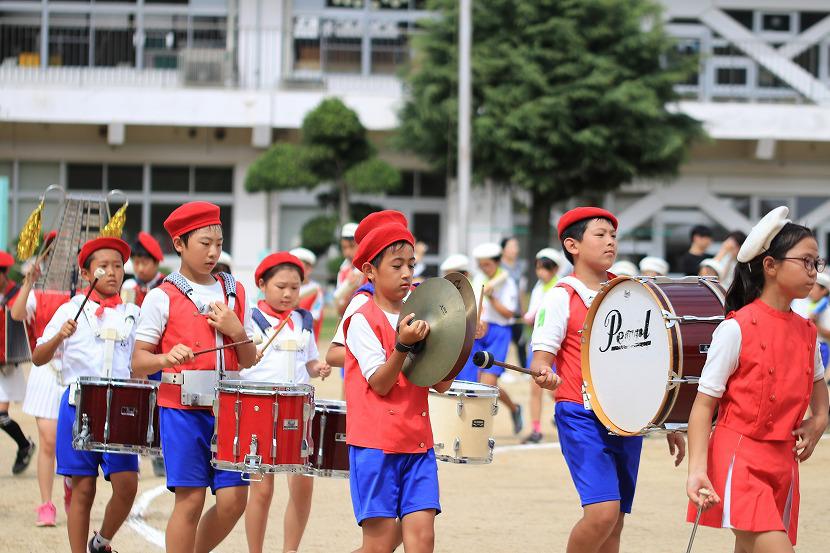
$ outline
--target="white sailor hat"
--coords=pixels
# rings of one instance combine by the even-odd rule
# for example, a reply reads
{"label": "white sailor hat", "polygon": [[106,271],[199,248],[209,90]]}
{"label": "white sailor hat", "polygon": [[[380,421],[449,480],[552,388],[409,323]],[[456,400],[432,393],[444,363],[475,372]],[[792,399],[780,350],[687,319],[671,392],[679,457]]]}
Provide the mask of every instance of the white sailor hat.
{"label": "white sailor hat", "polygon": [[830,274],[823,272],[819,272],[821,273],[817,273],[817,277],[816,281],[818,284],[826,289],[830,290]]}
{"label": "white sailor hat", "polygon": [[741,247],[737,256],[737,261],[747,263],[768,250],[772,241],[786,224],[792,221],[787,218],[789,210],[786,206],[781,206],[772,210],[759,221],[752,229]]}
{"label": "white sailor hat", "polygon": [[617,276],[635,276],[639,273],[637,266],[630,261],[626,260],[620,260],[613,264],[609,270],[609,272]]}
{"label": "white sailor hat", "polygon": [[559,267],[563,267],[567,262],[566,258],[564,256],[560,251],[553,248],[548,247],[540,250],[535,256],[537,260],[542,259],[548,259],[552,261]]}
{"label": "white sailor hat", "polygon": [[715,271],[719,278],[723,278],[724,266],[721,262],[714,258],[707,258],[700,262],[699,267],[707,267]]}
{"label": "white sailor hat", "polygon": [[468,257],[462,254],[452,254],[443,261],[440,266],[440,271],[443,273],[458,271],[469,272],[470,270]]}
{"label": "white sailor hat", "polygon": [[232,262],[233,264],[232,258],[228,252],[222,251],[218,259],[217,263],[227,265],[225,266],[232,267]]}
{"label": "white sailor hat", "polygon": [[500,245],[492,242],[489,242],[480,244],[473,249],[473,257],[476,259],[491,259],[500,257],[502,254],[502,249]]}
{"label": "white sailor hat", "polygon": [[359,224],[351,222],[343,225],[340,232],[340,239],[353,239],[355,235],[358,225]]}
{"label": "white sailor hat", "polygon": [[659,257],[653,256],[647,256],[642,259],[639,264],[639,268],[641,273],[649,271],[656,273],[663,276],[667,275],[669,271],[669,265],[667,261]]}
{"label": "white sailor hat", "polygon": [[316,255],[311,251],[307,249],[302,247],[298,247],[293,249],[288,252],[293,255],[302,261],[310,265],[315,265],[317,260]]}

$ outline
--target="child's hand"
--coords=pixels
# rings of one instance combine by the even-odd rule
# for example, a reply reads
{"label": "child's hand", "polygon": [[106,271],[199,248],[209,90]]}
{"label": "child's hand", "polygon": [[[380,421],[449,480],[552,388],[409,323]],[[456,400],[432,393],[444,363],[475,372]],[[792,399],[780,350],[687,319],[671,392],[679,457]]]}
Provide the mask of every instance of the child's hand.
{"label": "child's hand", "polygon": [[475,339],[479,339],[486,335],[489,327],[487,322],[480,321],[478,324],[475,335]]}
{"label": "child's hand", "polygon": [[33,285],[41,276],[42,272],[40,266],[40,259],[36,259],[38,260],[32,264],[29,270],[26,274],[24,280],[24,284],[29,285]]}
{"label": "child's hand", "polygon": [[77,321],[70,319],[65,322],[62,326],[58,333],[61,341],[66,340],[74,334],[77,329]]}
{"label": "child's hand", "polygon": [[675,452],[676,450],[675,467],[679,466],[682,461],[685,457],[686,451],[686,447],[685,440],[682,433],[672,432],[666,435],[669,448],[669,452],[671,456],[675,456]]}
{"label": "child's hand", "polygon": [[538,371],[538,376],[533,377],[536,384],[542,388],[550,390],[556,390],[561,384],[561,378],[558,374],[554,373],[550,367],[541,367],[532,367]]}
{"label": "child's hand", "polygon": [[258,349],[257,349],[256,353],[255,360],[254,364],[258,364],[262,359],[264,355],[264,352]]}
{"label": "child's hand", "polygon": [[827,417],[821,418],[813,416],[803,421],[799,427],[791,433],[796,437],[797,441],[793,450],[797,455],[799,461],[806,461],[812,454],[827,425]]}
{"label": "child's hand", "polygon": [[164,362],[165,366],[170,367],[180,365],[192,361],[195,357],[191,348],[182,344],[177,344],[168,352],[164,356]]}
{"label": "child's hand", "polygon": [[208,320],[208,324],[212,327],[218,330],[224,335],[230,337],[239,336],[245,333],[242,324],[234,311],[230,310],[226,304],[221,302],[213,302],[210,306],[211,311],[207,314]]}
{"label": "child's hand", "polygon": [[324,362],[318,361],[317,367],[317,371],[322,380],[324,380],[331,375],[332,369],[330,365]]}
{"label": "child's hand", "polygon": [[[687,495],[691,501],[700,507],[705,511],[721,501],[715,492],[712,484],[705,472],[695,473],[690,473],[687,479]],[[703,488],[710,493],[707,495],[700,493]]]}
{"label": "child's hand", "polygon": [[399,326],[398,340],[405,345],[410,346],[426,338],[429,332],[429,326],[427,322],[422,320],[414,320],[415,314],[411,313],[403,320]]}

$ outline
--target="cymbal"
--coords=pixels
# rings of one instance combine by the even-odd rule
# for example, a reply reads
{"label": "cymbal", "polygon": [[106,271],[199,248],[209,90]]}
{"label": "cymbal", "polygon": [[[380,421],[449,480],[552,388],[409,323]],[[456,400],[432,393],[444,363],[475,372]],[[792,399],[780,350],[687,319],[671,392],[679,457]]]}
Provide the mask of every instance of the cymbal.
{"label": "cymbal", "polygon": [[423,282],[410,294],[399,315],[398,324],[410,314],[415,313],[415,320],[425,320],[429,325],[430,331],[426,338],[417,344],[413,352],[408,354],[402,369],[406,377],[413,383],[420,386],[431,386],[443,380],[453,370],[466,349],[466,354],[463,358],[462,365],[469,353],[472,344],[468,337],[468,324],[467,307],[460,291],[451,281],[443,278],[431,278]]}
{"label": "cymbal", "polygon": [[465,306],[466,316],[466,328],[464,344],[460,355],[451,371],[444,379],[444,381],[453,381],[463,368],[469,356],[472,349],[475,337],[477,316],[477,306],[475,294],[468,278],[464,275],[458,272],[453,272],[444,276],[444,278],[454,284],[456,288],[461,294]]}

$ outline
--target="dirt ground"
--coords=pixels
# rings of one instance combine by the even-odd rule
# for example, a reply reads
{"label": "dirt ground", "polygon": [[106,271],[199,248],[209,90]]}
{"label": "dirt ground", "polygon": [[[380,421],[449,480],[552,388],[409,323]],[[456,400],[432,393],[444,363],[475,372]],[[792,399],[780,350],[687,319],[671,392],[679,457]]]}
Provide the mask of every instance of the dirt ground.
{"label": "dirt ground", "polygon": [[[551,425],[552,403],[546,396],[544,407],[545,444],[538,446],[516,446],[520,440],[512,434],[507,410],[501,409],[496,419],[496,453],[492,465],[464,466],[438,463],[443,511],[436,521],[436,552],[474,551],[484,553],[523,551],[564,551],[569,530],[582,512]],[[658,436],[645,440],[634,512],[626,522],[622,551],[629,553],[678,553],[685,550],[692,525],[685,523],[685,485],[686,464],[673,468],[664,438]],[[60,480],[55,480],[54,502],[58,506],[58,527],[46,529],[33,526],[38,495],[34,462],[24,474],[14,477],[10,472],[14,451],[7,436],[2,435],[0,451],[0,552],[68,551]],[[352,551],[360,544],[360,531],[353,518],[347,479],[316,479],[311,517],[302,546],[302,552]],[[823,440],[812,459],[801,467],[802,497],[798,552],[822,552],[830,550],[830,533],[826,512],[830,490],[830,440]],[[143,517],[134,517],[121,529],[113,544],[119,552],[149,552],[162,550],[164,529],[173,503],[173,495],[163,489],[163,480],[153,476],[149,461],[144,459],[136,511],[143,511]],[[266,541],[267,551],[281,551],[282,518],[287,491],[284,477],[278,477]],[[729,531],[700,528],[695,543],[695,552],[732,552],[732,540]],[[217,552],[247,552],[243,523],[239,523]],[[529,381],[511,375],[512,380],[504,384],[509,393],[527,408]],[[339,398],[341,381],[338,374],[317,387],[317,398]],[[93,527],[100,523],[109,493],[108,485],[101,479],[93,516]],[[21,412],[18,404],[10,412],[28,434],[36,437],[35,421]]]}

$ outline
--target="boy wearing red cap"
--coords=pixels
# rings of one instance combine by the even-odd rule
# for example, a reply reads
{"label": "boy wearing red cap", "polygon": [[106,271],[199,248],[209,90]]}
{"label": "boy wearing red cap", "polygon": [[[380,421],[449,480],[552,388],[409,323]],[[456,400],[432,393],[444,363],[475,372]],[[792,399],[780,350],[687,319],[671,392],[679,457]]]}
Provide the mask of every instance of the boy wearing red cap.
{"label": "boy wearing red cap", "polygon": [[[560,280],[546,296],[536,318],[532,339],[533,360],[530,367],[542,373],[535,381],[541,386],[556,391],[555,421],[562,451],[583,506],[583,518],[572,528],[567,547],[567,553],[618,552],[625,514],[631,512],[642,444],[642,436],[624,437],[611,435],[594,414],[587,397],[583,397],[581,363],[581,332],[590,304],[604,283],[614,277],[608,271],[616,256],[617,219],[608,211],[593,206],[572,209],[560,218],[557,231],[566,257],[574,266],[573,274]],[[685,443],[680,435],[668,434],[671,455],[678,448],[675,466],[679,464],[685,454]],[[556,374],[550,369],[555,364]]]}
{"label": "boy wearing red cap", "polygon": [[20,285],[8,278],[8,271],[14,264],[14,258],[6,252],[0,251],[0,312],[0,426],[16,443],[18,450],[12,470],[13,474],[18,474],[27,468],[35,448],[34,443],[24,435],[18,423],[11,418],[7,412],[12,401],[18,402],[23,401],[26,388],[26,382],[20,363],[7,363],[5,357],[7,335],[6,334],[6,318],[5,311],[10,303],[14,302],[20,291]]}
{"label": "boy wearing red cap", "polygon": [[[426,337],[429,331],[427,323],[409,316],[396,328],[404,297],[410,292],[415,261],[413,237],[403,223],[387,222],[371,228],[361,239],[353,262],[374,286],[374,296],[344,322],[346,347],[345,384],[347,411],[347,439],[351,471],[350,488],[355,517],[363,530],[363,551],[389,551],[397,546],[401,530],[405,550],[432,551],[434,547],[434,518],[440,511],[437,472],[427,398],[429,389],[412,384],[401,371],[404,359],[414,344]],[[449,388],[450,383],[438,383],[433,388],[442,392]]]}
{"label": "boy wearing red cap", "polygon": [[[34,365],[45,365],[54,358],[60,359],[64,381],[75,383],[79,377],[87,377],[127,379],[131,377],[130,362],[135,338],[134,323],[139,314],[137,306],[123,304],[118,293],[124,277],[123,265],[130,256],[129,245],[117,238],[99,238],[87,242],[80,251],[78,261],[82,279],[92,283],[94,273],[100,269],[104,271],[89,294],[89,300],[83,304],[88,288],[59,307],[45,329],[32,355]],[[58,474],[71,477],[73,491],[68,514],[67,530],[72,553],[112,551],[109,544],[130,512],[137,489],[138,456],[131,454],[103,453],[73,449],[73,426],[76,418],[72,388],[67,388],[62,395],[58,417],[56,446]],[[87,543],[91,510],[95,496],[99,465],[112,486],[112,496],[107,506],[101,527]],[[117,337],[111,358],[105,352],[105,337],[111,329]]]}
{"label": "boy wearing red cap", "polygon": [[[210,446],[214,428],[213,404],[215,382],[229,372],[254,365],[257,349],[250,343],[225,348],[209,354],[195,356],[194,351],[244,341],[253,335],[253,328],[244,288],[226,273],[211,274],[222,252],[223,236],[218,206],[205,202],[190,202],[174,210],[164,224],[181,259],[180,271],[169,275],[159,287],[149,291],[142,306],[132,368],[140,377],[162,370],[158,402],[161,440],[168,488],[176,494],[175,505],[167,526],[166,547],[168,552],[209,552],[226,537],[244,511],[248,484],[242,480],[241,473],[217,470],[212,467]],[[216,498],[216,505],[202,515],[206,487],[210,487]]]}
{"label": "boy wearing red cap", "polygon": [[120,293],[125,302],[134,303],[140,307],[148,292],[161,284],[166,276],[159,272],[160,263],[164,260],[162,250],[157,240],[151,234],[141,231],[138,235],[137,239],[133,245],[131,259],[135,278],[125,280]]}

